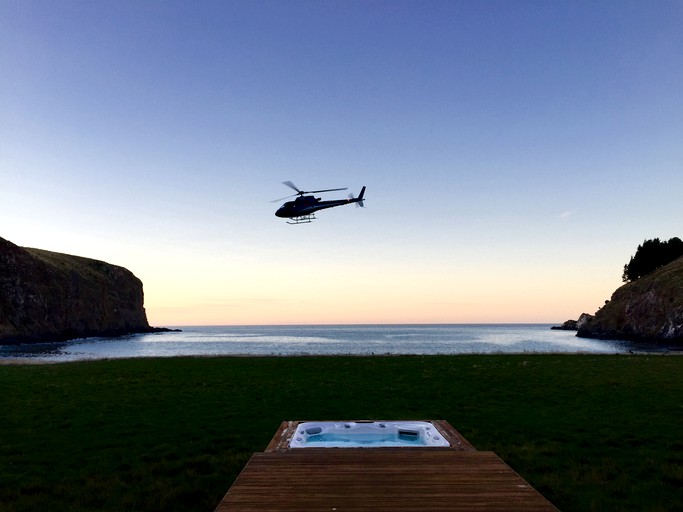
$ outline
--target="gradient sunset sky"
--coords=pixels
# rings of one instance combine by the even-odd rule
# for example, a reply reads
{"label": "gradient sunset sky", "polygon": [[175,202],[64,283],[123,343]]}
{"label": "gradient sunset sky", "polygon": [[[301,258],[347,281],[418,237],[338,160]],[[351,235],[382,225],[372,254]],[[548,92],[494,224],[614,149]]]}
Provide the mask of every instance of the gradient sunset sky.
{"label": "gradient sunset sky", "polygon": [[[681,0],[607,1],[124,1],[0,0],[0,236],[17,244],[94,258],[126,267],[143,280],[148,318],[152,325],[384,323],[558,322],[596,311],[620,284],[623,267],[643,239],[683,236],[683,7]],[[321,212],[314,223],[292,227],[273,215],[279,204],[269,201],[289,194],[285,179],[306,190],[349,187],[349,191],[324,194],[325,200],[342,197],[367,185],[365,209],[346,206]]]}

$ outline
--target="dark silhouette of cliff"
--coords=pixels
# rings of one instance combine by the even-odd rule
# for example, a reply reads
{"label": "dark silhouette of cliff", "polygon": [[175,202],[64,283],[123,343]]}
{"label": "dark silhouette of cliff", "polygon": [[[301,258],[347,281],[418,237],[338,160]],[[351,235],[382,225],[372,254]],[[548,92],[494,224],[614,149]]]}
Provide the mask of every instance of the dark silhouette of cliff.
{"label": "dark silhouette of cliff", "polygon": [[96,260],[37,249],[19,247],[0,237],[0,343],[9,343],[64,340],[94,336],[111,336],[159,330],[149,326],[143,303],[143,283],[125,268]]}

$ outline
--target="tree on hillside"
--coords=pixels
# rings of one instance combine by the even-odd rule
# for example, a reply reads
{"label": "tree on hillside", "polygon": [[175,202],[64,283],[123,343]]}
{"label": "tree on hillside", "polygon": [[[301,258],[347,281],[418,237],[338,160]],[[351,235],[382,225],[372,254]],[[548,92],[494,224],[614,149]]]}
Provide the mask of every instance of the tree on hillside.
{"label": "tree on hillside", "polygon": [[638,246],[636,253],[624,267],[622,278],[623,282],[631,282],[674,260],[683,255],[683,241],[676,236],[667,241],[663,242],[657,238],[650,240],[645,240],[642,245]]}

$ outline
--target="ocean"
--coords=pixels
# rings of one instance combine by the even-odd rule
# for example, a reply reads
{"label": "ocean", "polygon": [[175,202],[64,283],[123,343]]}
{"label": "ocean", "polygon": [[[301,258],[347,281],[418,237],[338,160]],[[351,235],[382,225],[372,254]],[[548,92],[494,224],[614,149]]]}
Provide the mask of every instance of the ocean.
{"label": "ocean", "polygon": [[625,353],[634,348],[632,343],[615,340],[600,340],[577,338],[572,331],[551,330],[551,324],[451,324],[447,325],[340,325],[234,326],[195,326],[177,327],[183,331],[131,335],[114,338],[89,338],[56,343],[26,344],[0,347],[0,358],[30,358],[37,361],[60,362],[100,359],[188,356],[290,356],[313,355],[491,354],[516,353]]}

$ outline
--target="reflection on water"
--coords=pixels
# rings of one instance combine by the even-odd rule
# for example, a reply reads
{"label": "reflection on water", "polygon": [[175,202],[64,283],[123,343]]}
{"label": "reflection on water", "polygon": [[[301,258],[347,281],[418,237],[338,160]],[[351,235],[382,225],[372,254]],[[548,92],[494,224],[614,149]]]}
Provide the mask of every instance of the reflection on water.
{"label": "reflection on water", "polygon": [[142,357],[245,355],[263,356],[272,355],[327,355],[517,353],[624,353],[634,349],[634,344],[622,341],[585,339],[576,337],[574,331],[551,331],[549,324],[485,325],[351,325],[329,326],[236,326],[182,327],[182,332],[167,332],[133,335],[115,338],[94,338],[75,340],[69,342],[0,346],[0,358],[30,358],[43,361],[70,361],[94,359]]}

